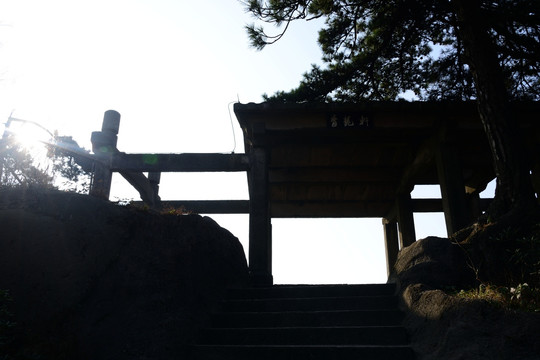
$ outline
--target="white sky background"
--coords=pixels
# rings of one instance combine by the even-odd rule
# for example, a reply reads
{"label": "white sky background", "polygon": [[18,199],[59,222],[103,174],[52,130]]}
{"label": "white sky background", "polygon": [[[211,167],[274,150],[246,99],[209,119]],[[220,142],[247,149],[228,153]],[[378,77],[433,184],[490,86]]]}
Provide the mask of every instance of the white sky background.
{"label": "white sky background", "polygon": [[[253,21],[237,0],[180,1],[176,0],[1,0],[0,5],[0,117],[4,123],[12,111],[14,117],[35,121],[63,135],[71,135],[81,146],[90,149],[90,132],[100,130],[104,110],[114,109],[122,114],[118,148],[126,152],[233,152],[235,140],[232,133],[228,107],[231,102],[262,102],[261,94],[294,88],[312,63],[320,63],[321,54],[316,41],[319,23],[294,23],[282,41],[259,52],[249,47],[244,25]],[[333,220],[273,219],[274,277],[276,283],[370,283],[387,281],[381,219],[339,219]],[[161,199],[248,199],[245,173],[230,174],[163,174],[160,189]],[[446,235],[442,214],[425,216],[415,215],[418,238],[430,235]],[[211,216],[240,239],[247,254],[247,215]],[[115,175],[111,198],[137,199],[139,195],[119,177]],[[232,113],[236,136],[236,153],[244,152],[242,134]]]}

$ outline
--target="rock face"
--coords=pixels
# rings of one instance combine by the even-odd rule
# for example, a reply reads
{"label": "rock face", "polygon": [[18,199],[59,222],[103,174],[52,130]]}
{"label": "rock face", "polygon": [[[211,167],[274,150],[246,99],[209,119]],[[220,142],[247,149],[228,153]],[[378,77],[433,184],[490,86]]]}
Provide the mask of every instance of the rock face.
{"label": "rock face", "polygon": [[540,314],[508,311],[484,301],[463,299],[449,295],[441,290],[453,287],[458,289],[471,287],[475,280],[474,272],[467,266],[468,256],[459,246],[443,238],[430,237],[418,241],[401,251],[396,262],[394,277],[400,286],[404,310],[408,313],[405,323],[411,337],[413,347],[419,360],[491,359],[540,359]]}
{"label": "rock face", "polygon": [[50,191],[1,190],[0,195],[0,289],[8,289],[13,297],[13,310],[17,324],[16,342],[12,350],[24,349],[27,358],[52,359],[161,359],[184,358],[185,344],[194,336],[194,329],[204,325],[208,314],[227,288],[246,286],[248,277],[246,259],[242,246],[236,238],[209,218],[196,215],[163,215],[118,206],[88,196]]}
{"label": "rock face", "polygon": [[467,287],[473,285],[475,281],[474,273],[468,266],[465,252],[458,245],[451,243],[447,238],[429,237],[414,243],[410,246],[403,249],[399,255],[394,268],[398,275],[402,287],[411,284],[420,283],[434,287]]}

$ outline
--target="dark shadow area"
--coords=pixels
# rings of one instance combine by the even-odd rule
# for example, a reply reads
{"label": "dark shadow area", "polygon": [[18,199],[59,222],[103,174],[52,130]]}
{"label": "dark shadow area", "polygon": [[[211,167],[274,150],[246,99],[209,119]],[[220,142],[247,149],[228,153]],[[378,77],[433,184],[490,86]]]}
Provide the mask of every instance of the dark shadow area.
{"label": "dark shadow area", "polygon": [[5,302],[11,314],[9,320],[16,324],[1,336],[0,357],[5,359],[168,359],[185,357],[185,345],[191,341],[196,329],[204,325],[217,300],[222,297],[226,288],[244,286],[247,281],[247,265],[242,246],[234,236],[209,218],[196,215],[163,214],[139,209],[122,207],[89,196],[53,191],[3,189],[0,194],[0,226],[2,233],[0,244],[0,289],[9,291],[12,301]]}

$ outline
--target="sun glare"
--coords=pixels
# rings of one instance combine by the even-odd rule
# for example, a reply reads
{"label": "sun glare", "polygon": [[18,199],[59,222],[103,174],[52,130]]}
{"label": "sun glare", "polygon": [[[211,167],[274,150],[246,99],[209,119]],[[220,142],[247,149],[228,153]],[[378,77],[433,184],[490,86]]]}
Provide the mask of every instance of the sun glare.
{"label": "sun glare", "polygon": [[15,138],[16,142],[24,148],[29,150],[35,148],[37,144],[40,144],[37,138],[31,134],[20,133],[16,133],[18,134],[15,134]]}
{"label": "sun glare", "polygon": [[41,125],[32,121],[22,120],[10,117],[8,131],[14,138],[17,143],[27,150],[40,149],[44,147],[44,144],[51,141],[53,137],[52,133]]}
{"label": "sun glare", "polygon": [[39,124],[34,122],[12,118],[9,119],[7,131],[20,149],[27,153],[32,158],[33,165],[41,169],[47,169],[49,166],[48,150],[45,144],[52,140],[53,134]]}

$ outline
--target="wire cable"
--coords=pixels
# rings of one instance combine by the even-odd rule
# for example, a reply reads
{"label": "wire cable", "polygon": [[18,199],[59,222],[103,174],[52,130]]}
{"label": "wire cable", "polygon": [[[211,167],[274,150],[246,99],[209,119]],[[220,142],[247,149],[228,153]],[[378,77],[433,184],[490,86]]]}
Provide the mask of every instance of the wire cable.
{"label": "wire cable", "polygon": [[231,104],[237,103],[235,101],[228,103],[228,109],[231,126],[233,138],[234,145],[233,149],[231,153],[234,154],[237,146],[236,137],[234,128],[234,124],[232,118],[232,116],[230,108]]}

